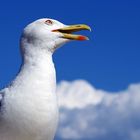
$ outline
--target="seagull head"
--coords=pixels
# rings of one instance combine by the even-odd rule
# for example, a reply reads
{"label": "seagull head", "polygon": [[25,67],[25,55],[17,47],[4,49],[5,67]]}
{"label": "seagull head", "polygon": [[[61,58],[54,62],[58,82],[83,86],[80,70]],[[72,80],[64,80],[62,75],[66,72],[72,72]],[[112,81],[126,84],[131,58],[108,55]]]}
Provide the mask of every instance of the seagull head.
{"label": "seagull head", "polygon": [[48,51],[53,52],[58,48],[67,42],[71,41],[72,40],[88,40],[88,37],[81,35],[72,34],[74,33],[74,32],[82,30],[90,30],[92,29],[88,26],[84,24],[68,25],[66,25],[56,20],[47,18],[43,18],[35,21],[26,26],[22,34],[21,41],[21,48],[22,46],[24,50],[25,49],[24,47],[26,46],[35,47],[39,49],[45,49]]}

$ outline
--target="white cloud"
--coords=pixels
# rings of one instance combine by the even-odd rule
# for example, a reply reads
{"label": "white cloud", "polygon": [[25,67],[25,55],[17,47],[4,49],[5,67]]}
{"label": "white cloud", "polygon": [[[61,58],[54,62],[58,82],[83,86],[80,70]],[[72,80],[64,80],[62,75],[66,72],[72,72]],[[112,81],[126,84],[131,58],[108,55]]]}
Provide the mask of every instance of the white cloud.
{"label": "white cloud", "polygon": [[60,123],[59,128],[57,134],[57,138],[64,139],[79,139],[106,140],[104,139],[113,140],[138,140],[140,137],[140,99],[140,84],[130,85],[127,90],[116,93],[111,93],[101,90],[97,90],[91,85],[87,82],[83,80],[76,80],[78,81],[70,82],[64,81],[59,84],[57,88],[57,93],[59,98],[60,112]]}

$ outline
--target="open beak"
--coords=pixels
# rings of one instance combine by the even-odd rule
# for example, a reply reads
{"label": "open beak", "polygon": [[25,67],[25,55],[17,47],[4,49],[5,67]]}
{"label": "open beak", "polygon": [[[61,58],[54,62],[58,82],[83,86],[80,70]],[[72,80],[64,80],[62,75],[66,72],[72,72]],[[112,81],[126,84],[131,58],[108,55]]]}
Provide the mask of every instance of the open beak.
{"label": "open beak", "polygon": [[83,24],[78,24],[76,25],[72,25],[62,28],[53,30],[53,32],[59,32],[63,34],[62,38],[64,38],[72,40],[89,40],[89,38],[85,36],[81,35],[71,34],[74,32],[80,31],[83,30],[90,30],[91,32],[91,28],[87,25]]}

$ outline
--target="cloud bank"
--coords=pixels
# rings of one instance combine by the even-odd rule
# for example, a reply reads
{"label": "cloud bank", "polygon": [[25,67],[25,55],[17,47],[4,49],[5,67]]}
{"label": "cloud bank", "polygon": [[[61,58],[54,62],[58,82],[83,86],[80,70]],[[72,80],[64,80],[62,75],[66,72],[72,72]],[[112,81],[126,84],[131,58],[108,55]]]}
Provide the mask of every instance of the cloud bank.
{"label": "cloud bank", "polygon": [[83,140],[140,140],[140,84],[130,85],[127,90],[115,93],[111,93],[101,90],[96,89],[86,81],[82,80],[77,80],[72,82],[63,81],[58,85],[57,90],[57,94],[59,99],[60,113],[60,121],[59,128],[57,132],[56,139]]}

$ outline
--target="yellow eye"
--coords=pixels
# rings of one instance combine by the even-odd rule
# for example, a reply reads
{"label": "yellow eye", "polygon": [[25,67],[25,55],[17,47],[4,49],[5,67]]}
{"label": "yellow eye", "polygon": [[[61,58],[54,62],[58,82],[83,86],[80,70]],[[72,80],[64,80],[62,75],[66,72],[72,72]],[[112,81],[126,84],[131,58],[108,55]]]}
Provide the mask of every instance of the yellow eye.
{"label": "yellow eye", "polygon": [[46,20],[45,23],[48,25],[52,25],[54,23],[50,20]]}

